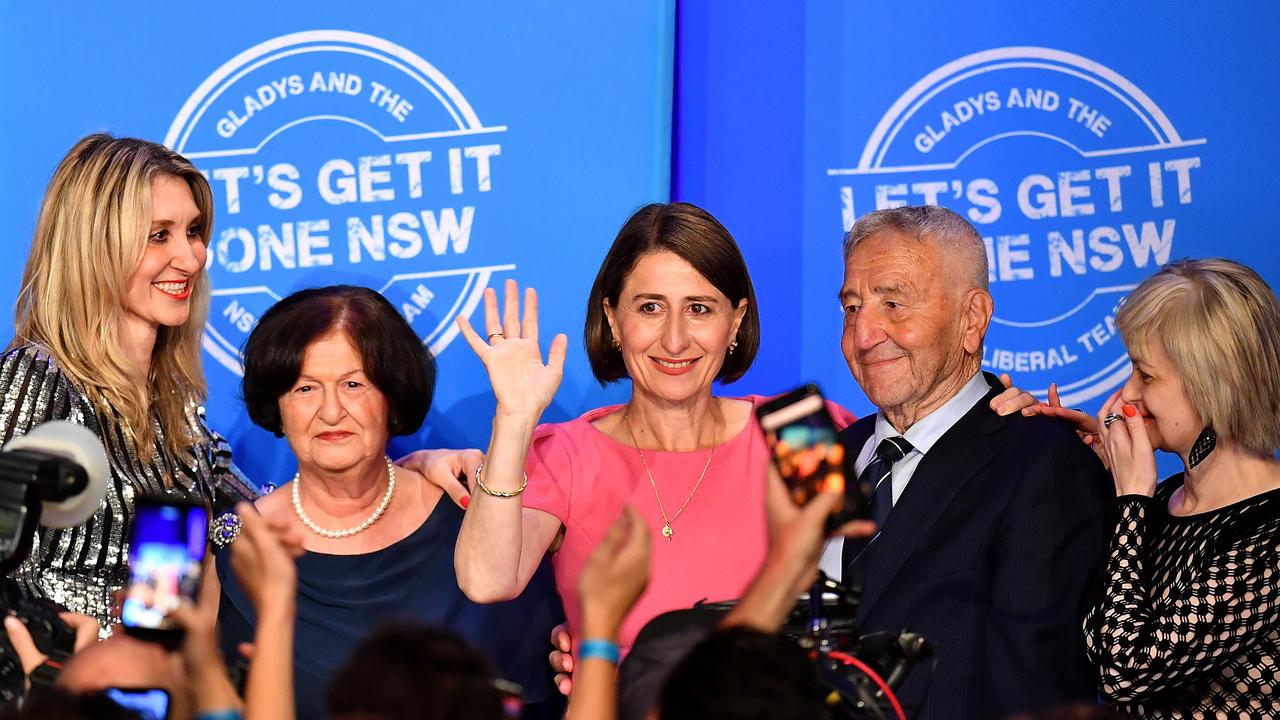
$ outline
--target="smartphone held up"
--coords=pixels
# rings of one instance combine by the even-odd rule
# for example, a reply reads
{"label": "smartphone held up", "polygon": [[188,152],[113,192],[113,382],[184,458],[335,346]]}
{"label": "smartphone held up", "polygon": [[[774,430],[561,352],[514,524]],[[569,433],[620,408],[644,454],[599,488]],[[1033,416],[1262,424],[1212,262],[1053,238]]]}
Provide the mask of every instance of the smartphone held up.
{"label": "smartphone held up", "polygon": [[144,497],[138,499],[130,546],[130,562],[131,576],[122,610],[123,627],[131,636],[175,646],[181,639],[181,631],[168,615],[185,599],[193,602],[199,590],[207,536],[207,513],[201,505]]}
{"label": "smartphone held up", "polygon": [[757,409],[757,415],[771,450],[775,465],[793,502],[802,507],[822,492],[838,493],[844,497],[844,502],[828,521],[827,529],[833,529],[851,520],[868,517],[867,490],[859,486],[854,466],[854,457],[840,439],[839,432],[817,385],[809,384],[760,405]]}

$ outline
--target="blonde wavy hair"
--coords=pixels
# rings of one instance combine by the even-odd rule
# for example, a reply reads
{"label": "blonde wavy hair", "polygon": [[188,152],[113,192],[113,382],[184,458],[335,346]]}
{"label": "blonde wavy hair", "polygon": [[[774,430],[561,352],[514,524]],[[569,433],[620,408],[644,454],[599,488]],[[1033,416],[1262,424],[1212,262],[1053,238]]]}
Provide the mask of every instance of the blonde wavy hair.
{"label": "blonde wavy hair", "polygon": [[1180,375],[1188,398],[1204,422],[1222,436],[1261,456],[1273,456],[1280,448],[1280,302],[1270,287],[1255,271],[1234,261],[1214,258],[1199,260],[1184,260],[1165,265],[1157,274],[1142,282],[1121,305],[1115,320],[1131,356],[1140,362],[1147,343],[1159,342]]}
{"label": "blonde wavy hair", "polygon": [[120,417],[143,459],[151,459],[156,443],[153,418],[163,431],[165,451],[175,456],[185,453],[196,439],[187,415],[188,403],[204,401],[206,389],[200,358],[200,343],[209,303],[209,285],[206,272],[197,274],[190,296],[190,317],[181,327],[159,327],[146,384],[139,384],[121,338],[124,301],[131,278],[144,253],[152,216],[151,184],[155,178],[167,175],[185,181],[201,214],[201,237],[207,246],[213,219],[213,200],[208,182],[189,161],[159,144],[97,133],[80,140],[59,163],[44,197],[15,310],[15,346],[35,343],[47,348],[64,373],[85,390],[102,418]]}

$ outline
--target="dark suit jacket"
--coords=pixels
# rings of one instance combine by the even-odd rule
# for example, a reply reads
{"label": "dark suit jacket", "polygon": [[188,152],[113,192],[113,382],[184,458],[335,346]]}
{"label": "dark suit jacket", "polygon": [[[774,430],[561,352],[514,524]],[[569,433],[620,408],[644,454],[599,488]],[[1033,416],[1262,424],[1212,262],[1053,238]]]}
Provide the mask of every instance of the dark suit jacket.
{"label": "dark suit jacket", "polygon": [[[1113,515],[1114,485],[1101,463],[1064,422],[1041,417],[997,416],[988,403],[1000,390],[994,389],[947,432],[921,461],[874,543],[844,573],[860,572],[864,583],[859,615],[865,632],[910,628],[937,643],[938,668],[920,717],[935,720],[997,718],[1096,698],[1095,675],[1086,657],[1081,620],[1097,592]],[[929,666],[917,666],[899,692],[904,703],[921,703]],[[874,431],[875,416],[858,421],[843,432],[851,452],[857,453]]]}

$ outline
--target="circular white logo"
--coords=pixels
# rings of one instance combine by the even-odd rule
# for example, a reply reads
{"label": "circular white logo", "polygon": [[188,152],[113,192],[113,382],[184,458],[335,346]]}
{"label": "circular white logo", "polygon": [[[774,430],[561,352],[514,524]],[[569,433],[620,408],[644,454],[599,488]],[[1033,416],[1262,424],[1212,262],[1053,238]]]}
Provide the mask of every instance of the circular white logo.
{"label": "circular white logo", "polygon": [[881,208],[921,204],[945,205],[965,215],[985,237],[995,312],[982,364],[993,372],[1012,372],[1020,385],[1043,397],[1050,382],[1057,381],[1065,404],[1078,404],[1107,392],[1127,376],[1131,367],[1114,325],[1114,313],[1129,290],[1171,258],[1179,220],[1188,215],[1205,139],[1184,139],[1156,103],[1125,77],[1089,58],[1047,47],[1005,47],[967,55],[934,70],[902,94],[877,123],[855,166],[828,169],[846,231],[858,214]]}
{"label": "circular white logo", "polygon": [[194,161],[214,187],[218,217],[208,259],[214,296],[204,339],[205,350],[232,373],[243,373],[239,349],[259,316],[277,300],[301,287],[344,282],[372,287],[386,295],[437,356],[456,336],[455,316],[474,311],[494,273],[515,269],[494,245],[482,242],[485,214],[502,213],[503,197],[495,188],[506,126],[485,125],[465,97],[443,73],[412,51],[378,37],[349,31],[324,30],[286,34],[251,47],[222,65],[195,90],[171,124],[164,143]]}

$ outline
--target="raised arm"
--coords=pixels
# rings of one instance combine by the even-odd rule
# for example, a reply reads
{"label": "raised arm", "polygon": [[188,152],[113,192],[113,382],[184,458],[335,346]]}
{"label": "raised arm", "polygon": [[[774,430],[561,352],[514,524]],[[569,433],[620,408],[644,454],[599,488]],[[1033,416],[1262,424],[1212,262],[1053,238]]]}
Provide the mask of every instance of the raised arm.
{"label": "raised arm", "polygon": [[540,416],[550,403],[561,380],[567,345],[565,334],[555,336],[544,364],[538,340],[537,295],[532,288],[526,289],[524,318],[520,317],[517,284],[507,280],[501,320],[495,291],[487,288],[484,294],[486,337],[480,338],[464,315],[457,319],[462,334],[485,366],[497,400],[490,444],[483,467],[477,470],[472,497],[456,544],[455,565],[460,588],[474,601],[487,603],[513,599],[523,590],[561,528],[560,520],[548,513],[523,507],[521,495],[526,483],[524,472],[526,457]]}

